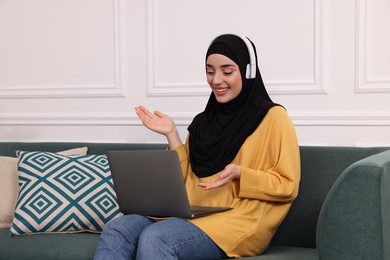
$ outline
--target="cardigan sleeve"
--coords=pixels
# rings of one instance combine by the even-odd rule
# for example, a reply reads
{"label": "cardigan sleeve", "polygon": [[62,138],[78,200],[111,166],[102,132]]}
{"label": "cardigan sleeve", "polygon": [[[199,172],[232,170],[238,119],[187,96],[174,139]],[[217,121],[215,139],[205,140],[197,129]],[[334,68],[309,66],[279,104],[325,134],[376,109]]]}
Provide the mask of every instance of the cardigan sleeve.
{"label": "cardigan sleeve", "polygon": [[188,142],[188,136],[185,144],[181,144],[174,149],[175,150],[177,151],[179,158],[183,174],[184,179],[186,179],[190,171],[189,157],[187,144]]}
{"label": "cardigan sleeve", "polygon": [[300,161],[299,148],[294,126],[284,109],[280,107],[273,107],[269,112],[259,127],[261,131],[256,131],[254,135],[260,135],[259,137],[255,136],[250,140],[246,146],[242,148],[241,154],[242,158],[246,156],[253,157],[246,160],[252,162],[245,165],[240,164],[241,174],[239,183],[236,190],[236,196],[242,198],[257,199],[266,201],[281,202],[290,202],[294,200],[298,193],[298,187],[300,179]]}

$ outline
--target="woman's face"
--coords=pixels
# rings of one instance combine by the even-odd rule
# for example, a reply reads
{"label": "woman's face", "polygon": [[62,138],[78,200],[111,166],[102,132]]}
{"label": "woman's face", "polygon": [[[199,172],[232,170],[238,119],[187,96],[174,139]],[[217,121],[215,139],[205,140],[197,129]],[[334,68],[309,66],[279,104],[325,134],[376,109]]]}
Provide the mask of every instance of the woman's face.
{"label": "woman's face", "polygon": [[206,68],[207,80],[216,98],[217,102],[222,103],[226,103],[232,100],[238,96],[241,91],[242,87],[242,82],[239,67],[236,63],[227,57],[223,55],[219,54],[211,54],[207,59],[206,64]]}

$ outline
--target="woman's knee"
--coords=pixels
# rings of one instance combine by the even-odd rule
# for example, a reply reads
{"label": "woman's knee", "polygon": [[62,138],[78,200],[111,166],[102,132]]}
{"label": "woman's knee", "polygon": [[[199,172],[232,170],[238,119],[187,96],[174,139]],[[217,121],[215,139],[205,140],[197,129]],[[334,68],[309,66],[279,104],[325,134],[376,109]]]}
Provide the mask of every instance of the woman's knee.
{"label": "woman's knee", "polygon": [[167,241],[166,235],[159,227],[158,223],[154,223],[156,224],[151,225],[144,229],[140,236],[139,241],[139,245],[143,246],[142,245],[142,244],[149,245],[162,242]]}
{"label": "woman's knee", "polygon": [[143,216],[139,215],[126,215],[112,220],[107,223],[103,229],[103,233],[126,233],[129,231],[140,229],[140,231],[152,223],[150,220]]}
{"label": "woman's knee", "polygon": [[116,218],[110,221],[104,226],[103,231],[105,232],[118,229],[120,227],[126,224],[124,223],[127,222],[126,217],[127,216],[122,216],[117,218]]}
{"label": "woman's knee", "polygon": [[138,240],[137,251],[137,256],[141,259],[159,259],[157,258],[166,259],[171,259],[171,257],[175,256],[175,252],[168,234],[163,230],[159,228],[160,226],[158,222],[144,229],[140,236]]}

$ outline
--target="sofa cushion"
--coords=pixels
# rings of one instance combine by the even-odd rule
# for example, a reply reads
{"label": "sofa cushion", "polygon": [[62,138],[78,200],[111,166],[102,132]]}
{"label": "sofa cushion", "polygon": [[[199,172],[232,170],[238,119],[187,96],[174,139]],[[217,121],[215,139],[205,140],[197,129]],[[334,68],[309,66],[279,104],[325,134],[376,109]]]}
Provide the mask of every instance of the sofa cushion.
{"label": "sofa cushion", "polygon": [[8,228],[12,226],[12,222],[13,216],[18,194],[18,177],[17,162],[17,158],[1,156],[0,159],[0,181],[1,185],[0,194],[0,228]]}
{"label": "sofa cushion", "polygon": [[40,232],[74,232],[87,231],[100,232],[105,224],[112,219],[121,215],[118,204],[106,155],[72,155],[68,156],[46,152],[32,152],[18,151],[19,162],[18,166],[20,190],[10,235],[28,234]]}
{"label": "sofa cushion", "polygon": [[[1,185],[0,192],[0,228],[9,228],[12,226],[12,222],[19,189],[18,182],[18,168],[17,170],[18,159],[14,157],[0,156],[0,181]],[[66,155],[75,154],[85,155],[88,151],[88,147],[81,147],[60,152],[58,153]]]}
{"label": "sofa cushion", "polygon": [[247,257],[244,259],[257,260],[312,260],[318,260],[318,254],[316,249],[299,247],[277,246],[270,246],[264,254],[257,256],[251,257]]}
{"label": "sofa cushion", "polygon": [[77,260],[82,260],[93,259],[99,241],[100,235],[91,233],[61,234],[54,233],[49,235],[35,235],[34,237],[28,236],[20,236],[8,237],[8,229],[0,229],[0,259],[31,260],[31,259],[48,260],[70,260],[68,259]]}

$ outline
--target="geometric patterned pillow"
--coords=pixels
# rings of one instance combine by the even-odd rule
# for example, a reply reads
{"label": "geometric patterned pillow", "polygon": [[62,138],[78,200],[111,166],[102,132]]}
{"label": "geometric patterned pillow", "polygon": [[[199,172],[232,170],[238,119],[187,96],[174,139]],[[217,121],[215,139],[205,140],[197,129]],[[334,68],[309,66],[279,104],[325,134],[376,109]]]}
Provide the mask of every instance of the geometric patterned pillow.
{"label": "geometric patterned pillow", "polygon": [[105,155],[61,155],[57,153],[41,152],[32,152],[18,151],[17,155],[19,159],[18,166],[20,188],[12,226],[9,232],[10,236],[26,234],[55,232],[68,233],[87,231],[92,232],[100,232],[107,222],[122,215],[119,209],[107,158]]}
{"label": "geometric patterned pillow", "polygon": [[[14,216],[15,207],[19,191],[18,178],[18,158],[6,156],[0,156],[0,228],[11,228]],[[87,154],[88,147],[78,147],[80,148],[75,148],[64,151],[58,153],[66,155],[75,154],[83,155]]]}

